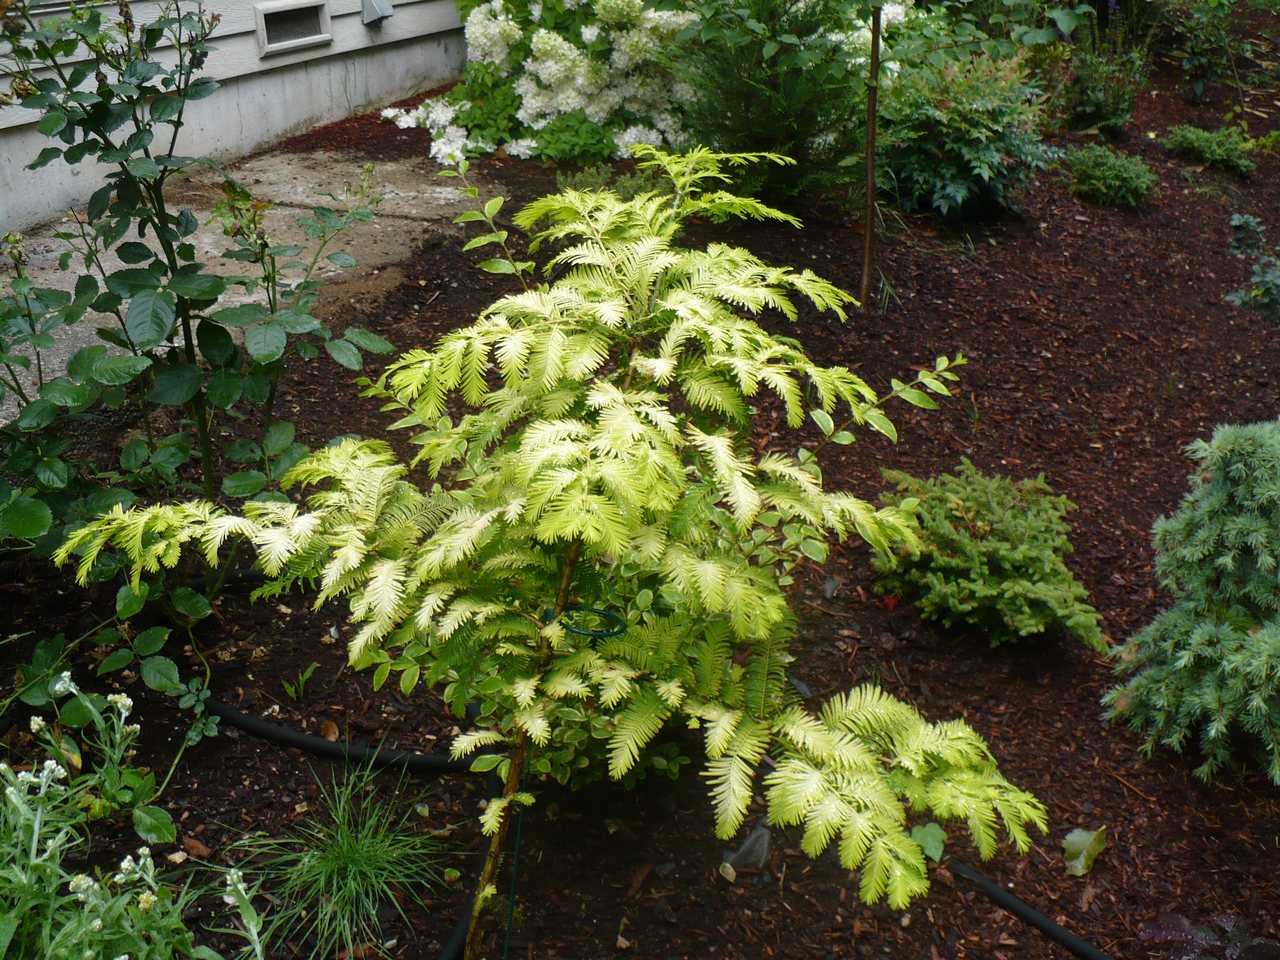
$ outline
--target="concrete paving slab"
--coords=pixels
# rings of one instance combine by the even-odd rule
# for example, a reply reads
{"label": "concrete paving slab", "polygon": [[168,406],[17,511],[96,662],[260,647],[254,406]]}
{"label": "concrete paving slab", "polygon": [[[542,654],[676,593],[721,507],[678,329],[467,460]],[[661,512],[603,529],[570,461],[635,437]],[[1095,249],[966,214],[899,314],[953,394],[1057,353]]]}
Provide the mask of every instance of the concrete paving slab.
{"label": "concrete paving slab", "polygon": [[[405,259],[427,234],[440,233],[461,238],[463,232],[451,220],[471,205],[455,182],[436,178],[436,165],[418,158],[375,163],[372,179],[373,192],[383,197],[372,221],[352,224],[328,249],[349,251],[358,261],[358,267],[344,270],[323,262],[316,278],[328,281],[320,294],[320,313],[328,303],[344,303],[356,288],[374,287],[373,293],[392,288],[399,280],[398,272],[385,269]],[[318,206],[336,206],[328,194],[341,194],[345,184],[358,179],[362,170],[347,156],[327,152],[289,153],[268,151],[231,165],[226,169],[249,193],[273,206],[266,216],[266,229],[275,243],[302,245],[309,253],[314,247],[294,221]],[[220,180],[213,171],[203,170],[171,185],[170,197],[175,207],[190,209],[201,225],[193,239],[198,256],[211,272],[227,276],[252,275],[252,265],[225,259],[221,256],[232,245],[211,213],[222,196]],[[66,272],[58,269],[58,260],[68,245],[55,234],[73,228],[70,217],[26,232],[27,275],[39,286],[71,290],[82,268],[77,257]],[[65,369],[67,360],[84,345],[101,342],[95,330],[100,326],[117,324],[112,316],[88,315],[76,325],[58,331],[56,345],[41,355],[46,379]],[[0,422],[11,420],[17,409],[11,396],[0,405]],[[224,305],[234,305],[249,298],[235,288],[224,297]],[[104,259],[103,268],[108,273],[125,265],[113,256]],[[0,290],[7,291],[10,274],[0,274]]]}

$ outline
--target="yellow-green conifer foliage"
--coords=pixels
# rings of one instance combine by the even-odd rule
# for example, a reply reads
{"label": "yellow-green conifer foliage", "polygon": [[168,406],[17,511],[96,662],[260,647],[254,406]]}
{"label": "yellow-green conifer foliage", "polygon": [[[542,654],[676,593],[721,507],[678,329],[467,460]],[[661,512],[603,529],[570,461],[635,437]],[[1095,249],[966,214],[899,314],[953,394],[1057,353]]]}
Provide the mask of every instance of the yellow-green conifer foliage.
{"label": "yellow-green conifer foliage", "polygon": [[[420,682],[442,687],[454,710],[477,704],[479,723],[453,745],[460,756],[488,746],[503,753],[477,757],[507,784],[484,812],[485,828],[499,835],[512,804],[530,802],[521,784],[527,774],[573,781],[589,770],[621,779],[633,771],[663,727],[676,722],[701,731],[718,835],[730,838],[742,824],[754,792],[763,786],[772,823],[803,826],[805,850],[815,856],[834,842],[848,868],[861,870],[862,897],[901,906],[928,888],[924,856],[906,830],[910,810],[964,822],[983,856],[992,855],[1002,831],[1020,850],[1028,846],[1027,824],[1044,827],[1044,807],[1003,778],[983,741],[964,722],[929,723],[909,706],[870,685],[835,697],[814,714],[796,703],[786,681],[794,627],[785,589],[802,558],[823,559],[829,539],[857,536],[882,551],[913,536],[903,514],[824,487],[818,458],[812,450],[757,449],[749,431],[756,406],[778,403],[794,429],[810,414],[836,444],[863,425],[893,434],[882,404],[895,396],[926,405],[956,377],[945,357],[883,398],[847,368],[818,364],[792,339],[769,332],[755,319],[767,311],[794,320],[798,300],[841,315],[850,297],[811,272],[767,265],[745,250],[720,243],[689,250],[677,242],[686,217],[790,219],[762,204],[721,191],[727,166],[745,160],[701,151],[676,158],[648,149],[639,160],[670,178],[672,193],[623,201],[611,193],[566,191],[528,205],[514,220],[552,253],[542,285],[499,299],[471,324],[399,359],[375,386],[419,448],[413,465],[401,464],[382,441],[348,441],[318,452],[291,472],[288,484],[308,490],[304,503],[250,503],[236,516],[205,503],[112,513],[79,531],[61,555],[79,554],[82,576],[109,545],[128,555],[136,575],[176,563],[181,543],[196,544],[212,565],[230,538],[252,543],[272,595],[301,583],[317,590],[317,604],[344,597],[358,626],[350,660],[411,692]],[[492,201],[463,220],[485,220],[500,243]],[[521,275],[515,261],[489,261],[491,269]],[[767,754],[774,762],[761,784],[757,772]]]}

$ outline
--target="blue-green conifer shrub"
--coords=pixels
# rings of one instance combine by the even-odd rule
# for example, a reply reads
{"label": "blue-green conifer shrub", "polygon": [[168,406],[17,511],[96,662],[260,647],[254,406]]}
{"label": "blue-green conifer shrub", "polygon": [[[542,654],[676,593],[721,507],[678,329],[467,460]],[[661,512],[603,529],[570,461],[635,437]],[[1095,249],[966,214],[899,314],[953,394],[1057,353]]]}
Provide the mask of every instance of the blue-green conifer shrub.
{"label": "blue-green conifer shrub", "polygon": [[1119,649],[1115,673],[1122,681],[1104,697],[1109,719],[1124,720],[1145,736],[1143,747],[1149,754],[1161,745],[1175,750],[1198,749],[1202,761],[1194,772],[1205,780],[1234,763],[1242,753],[1257,756],[1273,783],[1280,785],[1280,584],[1276,573],[1280,551],[1280,422],[1217,427],[1210,442],[1196,441],[1187,452],[1201,467],[1190,479],[1191,488],[1177,512],[1155,523],[1156,570],[1162,586],[1175,597],[1173,605]]}
{"label": "blue-green conifer shrub", "polygon": [[919,546],[876,557],[872,563],[884,577],[880,589],[912,598],[921,616],[951,626],[968,626],[985,636],[993,647],[1057,629],[1073,634],[1095,650],[1106,650],[1096,611],[1089,604],[1087,590],[1065,565],[1064,556],[1072,551],[1065,514],[1076,507],[1065,496],[1054,496],[1043,476],[1019,481],[983,474],[966,458],[956,472],[924,481],[896,471],[886,471],[886,477],[897,484],[897,492],[886,495],[886,502],[904,509],[913,506],[920,529]]}

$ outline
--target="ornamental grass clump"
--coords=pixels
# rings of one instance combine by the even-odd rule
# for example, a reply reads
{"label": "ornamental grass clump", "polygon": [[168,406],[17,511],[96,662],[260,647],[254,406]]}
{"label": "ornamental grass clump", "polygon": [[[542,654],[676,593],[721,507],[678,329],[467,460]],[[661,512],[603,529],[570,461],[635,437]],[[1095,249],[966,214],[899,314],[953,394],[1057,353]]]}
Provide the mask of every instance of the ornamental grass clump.
{"label": "ornamental grass clump", "polygon": [[319,812],[284,837],[250,836],[234,844],[237,852],[245,855],[240,868],[259,888],[273,897],[274,909],[268,916],[264,938],[282,951],[285,943],[303,941],[314,958],[373,956],[372,946],[386,940],[380,918],[393,913],[407,924],[403,901],[420,902],[425,892],[444,883],[442,867],[450,850],[439,837],[415,828],[406,804],[395,805],[399,787],[390,798],[378,790],[374,769],[368,764],[332,778],[328,784],[317,778],[320,793]]}
{"label": "ornamental grass clump", "polygon": [[[703,769],[720,838],[730,838],[742,827],[758,790],[775,825],[802,827],[801,847],[813,857],[834,843],[846,868],[860,870],[860,896],[901,906],[928,889],[925,856],[908,831],[911,814],[963,821],[982,856],[994,854],[1001,831],[1021,850],[1046,819],[1043,805],[1003,779],[985,743],[963,721],[932,722],[874,685],[836,694],[814,712],[797,702],[786,679],[796,622],[786,592],[798,563],[825,558],[828,540],[857,536],[882,552],[913,540],[903,512],[825,489],[816,451],[756,448],[751,417],[759,404],[777,402],[795,431],[811,416],[833,444],[848,444],[859,427],[895,435],[883,406],[899,399],[928,407],[930,394],[947,395],[959,359],[940,358],[882,397],[847,367],[821,365],[790,338],[768,332],[755,318],[766,311],[795,321],[799,302],[842,318],[852,298],[810,271],[768,266],[746,250],[718,242],[692,249],[678,243],[684,221],[760,218],[796,223],[784,213],[721,189],[731,167],[772,158],[695,152],[680,157],[638,147],[639,166],[668,180],[671,193],[624,200],[607,191],[568,191],[533,202],[512,219],[532,235],[530,250],[551,249],[544,283],[534,284],[531,263],[498,256],[481,265],[527,284],[428,348],[405,353],[371,389],[412,433],[418,456],[403,465],[384,441],[347,440],[318,452],[291,471],[289,486],[308,488],[304,503],[255,501],[234,515],[206,501],[113,512],[76,533],[59,558],[78,554],[83,579],[110,546],[135,570],[177,563],[187,542],[214,564],[227,540],[248,541],[268,578],[263,597],[306,583],[318,590],[317,603],[345,597],[357,627],[349,657],[380,685],[394,677],[406,695],[422,683],[437,686],[459,717],[470,707],[476,720],[452,748],[503,781],[480,820],[492,842],[478,879],[481,905],[493,894],[506,831],[538,780],[625,779],[649,758],[659,734],[670,725],[700,730],[706,757]],[[459,218],[488,230],[470,243],[506,249],[507,233],[494,222],[503,201],[497,197]],[[472,928],[467,955],[480,956],[478,928]]]}
{"label": "ornamental grass clump", "polygon": [[1274,784],[1280,783],[1280,543],[1280,421],[1218,427],[1209,442],[1197,441],[1186,450],[1200,465],[1178,511],[1154,524],[1156,570],[1162,586],[1174,597],[1173,605],[1118,650],[1115,669],[1120,683],[1104,697],[1109,719],[1122,720],[1144,735],[1143,750],[1150,755],[1159,747],[1198,752],[1197,776],[1208,780],[1242,756],[1254,758]]}
{"label": "ornamental grass clump", "polygon": [[872,564],[885,578],[880,589],[912,598],[922,618],[938,620],[948,627],[960,625],[972,627],[994,646],[1060,629],[1077,637],[1093,650],[1106,651],[1097,613],[1088,603],[1088,592],[1066,566],[1064,556],[1072,551],[1065,514],[1076,506],[1062,496],[1054,497],[1043,476],[1019,481],[983,474],[966,458],[956,474],[921,480],[896,471],[886,471],[886,477],[897,484],[897,492],[883,498],[888,505],[914,510],[920,531],[918,544],[905,543],[898,552],[876,554]]}

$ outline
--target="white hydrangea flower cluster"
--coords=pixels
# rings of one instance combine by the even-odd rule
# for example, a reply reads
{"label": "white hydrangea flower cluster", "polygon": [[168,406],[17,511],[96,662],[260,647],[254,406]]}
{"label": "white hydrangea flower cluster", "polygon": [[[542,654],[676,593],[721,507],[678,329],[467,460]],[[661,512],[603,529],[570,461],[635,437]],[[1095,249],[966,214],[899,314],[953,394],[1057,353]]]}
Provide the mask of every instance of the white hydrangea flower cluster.
{"label": "white hydrangea flower cluster", "polygon": [[494,63],[506,74],[509,69],[508,61],[511,46],[522,38],[522,30],[518,23],[507,13],[502,0],[490,0],[473,10],[465,22],[464,29],[469,59]]}
{"label": "white hydrangea flower cluster", "polygon": [[471,106],[464,101],[453,105],[442,98],[429,101],[410,111],[393,108],[381,110],[381,118],[395,123],[399,129],[425,127],[433,133],[430,155],[436,162],[446,165],[454,165],[469,152],[492,151],[494,146],[470,138],[466,129],[454,121],[457,115]]}
{"label": "white hydrangea flower cluster", "polygon": [[[558,118],[581,110],[588,120],[602,127],[619,157],[629,156],[629,147],[636,143],[676,144],[683,134],[673,105],[683,92],[658,61],[660,53],[673,47],[676,34],[698,19],[695,13],[646,9],[644,0],[489,0],[472,9],[465,22],[469,63],[485,66],[489,76],[507,77],[518,103],[514,116],[520,134],[503,144],[508,154],[518,157],[538,156],[542,149],[539,133]],[[465,128],[471,105],[451,93],[411,111],[387,110],[381,115],[401,127],[422,126],[433,134],[432,158],[450,164],[467,153],[490,151],[500,145],[482,143]],[[545,8],[553,6],[576,14],[573,28],[558,32],[543,25]],[[477,108],[483,110],[487,101],[476,101]],[[587,50],[602,44],[605,50]]]}

